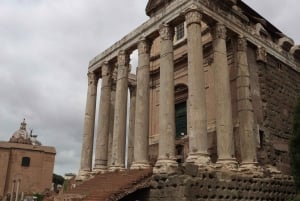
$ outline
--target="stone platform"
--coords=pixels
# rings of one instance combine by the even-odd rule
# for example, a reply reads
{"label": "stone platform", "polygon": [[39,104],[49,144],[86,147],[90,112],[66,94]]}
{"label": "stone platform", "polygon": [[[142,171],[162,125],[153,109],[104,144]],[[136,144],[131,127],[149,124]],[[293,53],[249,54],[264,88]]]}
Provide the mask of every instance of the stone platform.
{"label": "stone platform", "polygon": [[253,200],[268,201],[275,200],[281,201],[292,200],[296,195],[296,191],[293,179],[292,177],[279,174],[275,175],[268,175],[268,172],[263,172],[258,176],[238,172],[214,171],[216,170],[198,171],[192,168],[188,168],[190,169],[181,174],[167,175],[154,175],[152,181],[149,197],[149,201],[227,201],[255,201]]}

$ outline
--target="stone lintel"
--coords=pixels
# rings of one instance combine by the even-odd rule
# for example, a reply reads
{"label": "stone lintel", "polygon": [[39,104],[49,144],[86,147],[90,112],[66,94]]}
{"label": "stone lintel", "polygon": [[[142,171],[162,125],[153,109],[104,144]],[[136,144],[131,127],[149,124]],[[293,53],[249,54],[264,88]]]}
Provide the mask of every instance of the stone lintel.
{"label": "stone lintel", "polygon": [[158,13],[151,18],[140,26],[117,42],[112,46],[100,54],[90,61],[89,66],[89,70],[92,71],[100,68],[102,64],[105,60],[109,61],[116,57],[117,57],[119,49],[135,49],[142,34],[146,37],[151,35],[158,30],[159,25],[163,23],[163,22],[168,23],[181,16],[177,13],[182,13],[192,5],[198,5],[201,9],[204,15],[204,19],[207,19],[207,16],[214,21],[222,23],[229,29],[234,32],[247,38],[249,42],[257,46],[264,47],[266,48],[266,52],[276,57],[281,61],[289,66],[298,72],[300,72],[300,67],[295,64],[294,61],[281,54],[279,49],[274,46],[281,47],[277,44],[273,43],[269,41],[266,41],[259,37],[252,34],[249,26],[249,31],[236,22],[230,18],[225,17],[217,13],[207,6],[200,2],[195,0],[191,1],[185,1],[182,0],[178,1],[173,1],[167,6],[166,11],[162,13]]}
{"label": "stone lintel", "polygon": [[179,1],[175,1],[171,3],[171,4],[167,6],[166,12],[157,14],[144,23],[133,31],[125,36],[120,40],[90,61],[89,66],[89,70],[94,70],[99,68],[105,60],[109,61],[117,56],[120,49],[135,49],[135,48],[140,40],[141,35],[146,37],[152,35],[153,33],[158,31],[159,26],[163,23],[168,23],[177,18],[179,13],[181,13],[183,8],[187,8],[190,4],[194,1],[185,1],[181,0]]}

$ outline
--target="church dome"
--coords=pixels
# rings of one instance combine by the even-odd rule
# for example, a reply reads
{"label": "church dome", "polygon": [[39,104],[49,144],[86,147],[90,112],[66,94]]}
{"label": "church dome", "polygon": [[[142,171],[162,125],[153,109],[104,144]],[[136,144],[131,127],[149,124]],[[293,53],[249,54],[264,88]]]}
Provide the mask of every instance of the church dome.
{"label": "church dome", "polygon": [[27,131],[25,119],[21,123],[20,128],[16,131],[13,134],[9,141],[9,142],[14,143],[28,144],[35,145],[41,145],[41,143],[37,140],[36,139],[37,136],[35,135],[34,137],[31,133],[30,136]]}

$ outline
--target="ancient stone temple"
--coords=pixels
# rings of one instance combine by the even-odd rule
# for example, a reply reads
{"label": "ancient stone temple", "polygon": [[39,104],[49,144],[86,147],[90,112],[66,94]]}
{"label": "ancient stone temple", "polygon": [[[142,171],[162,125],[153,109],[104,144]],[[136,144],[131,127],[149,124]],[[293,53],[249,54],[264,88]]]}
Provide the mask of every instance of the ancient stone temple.
{"label": "ancient stone temple", "polygon": [[[300,46],[252,9],[240,0],[149,0],[145,13],[151,18],[147,21],[109,48],[91,60],[88,69],[88,89],[82,148],[81,164],[78,179],[84,179],[93,173],[120,170],[153,168],[154,177],[148,198],[152,200],[166,200],[237,199],[251,200],[256,199],[267,200],[272,197],[282,200],[293,196],[295,192],[290,174],[288,147],[292,126],[292,114],[300,87]],[[138,65],[135,72],[131,72],[130,54],[138,50]],[[98,123],[95,129],[97,86],[101,86]],[[127,112],[127,99],[131,101]],[[168,195],[177,188],[176,193]],[[92,160],[95,145],[94,161]],[[94,146],[94,132],[96,141]]]}
{"label": "ancient stone temple", "polygon": [[0,140],[0,200],[7,201],[5,200],[16,201],[23,200],[24,196],[33,194],[34,193],[43,193],[46,189],[50,190],[52,186],[52,177],[56,152],[54,147],[44,146],[37,140],[37,136],[27,132],[25,119],[21,124],[20,129],[14,132],[8,143]]}

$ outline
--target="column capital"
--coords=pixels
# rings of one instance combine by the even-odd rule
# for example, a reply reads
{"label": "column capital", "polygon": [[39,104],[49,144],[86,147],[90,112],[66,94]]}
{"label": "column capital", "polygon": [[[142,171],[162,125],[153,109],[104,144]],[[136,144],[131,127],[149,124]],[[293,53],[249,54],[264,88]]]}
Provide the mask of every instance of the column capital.
{"label": "column capital", "polygon": [[162,40],[173,40],[174,31],[173,27],[172,27],[168,24],[166,23],[164,23],[160,25],[159,29],[159,33]]}
{"label": "column capital", "polygon": [[120,50],[118,54],[118,59],[117,64],[118,62],[118,66],[128,66],[129,62],[130,58],[129,60],[129,54],[126,54],[128,53],[124,50]]}
{"label": "column capital", "polygon": [[89,87],[91,85],[97,85],[98,79],[98,77],[95,72],[89,72],[87,73],[88,79],[88,83]]}
{"label": "column capital", "polygon": [[192,5],[192,6],[188,8],[185,12],[185,17],[187,26],[189,26],[189,25],[194,23],[199,24],[201,25],[201,21],[202,17],[201,11],[199,7],[195,5]]}
{"label": "column capital", "polygon": [[110,78],[112,74],[109,63],[106,61],[105,61],[102,66],[101,71],[101,76],[104,77],[109,76]]}
{"label": "column capital", "polygon": [[237,46],[237,50],[240,51],[244,51],[244,53],[247,49],[247,39],[243,36],[239,36],[237,42],[238,40]]}
{"label": "column capital", "polygon": [[141,37],[139,42],[138,43],[138,54],[148,54],[150,51],[150,47],[149,43],[145,37]]}
{"label": "column capital", "polygon": [[213,31],[213,38],[216,39],[224,39],[224,40],[226,39],[227,31],[226,26],[224,24],[220,23],[216,23],[214,26]]}

